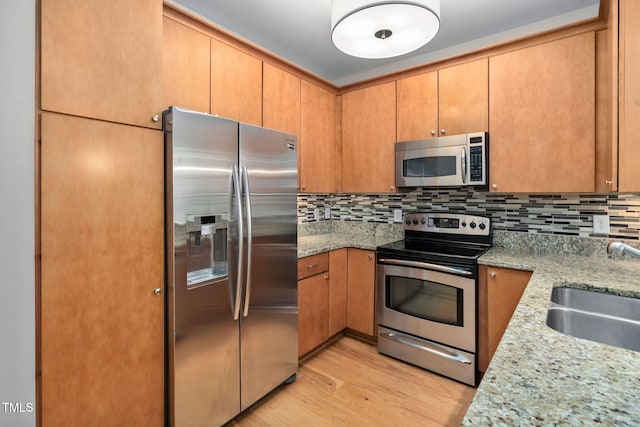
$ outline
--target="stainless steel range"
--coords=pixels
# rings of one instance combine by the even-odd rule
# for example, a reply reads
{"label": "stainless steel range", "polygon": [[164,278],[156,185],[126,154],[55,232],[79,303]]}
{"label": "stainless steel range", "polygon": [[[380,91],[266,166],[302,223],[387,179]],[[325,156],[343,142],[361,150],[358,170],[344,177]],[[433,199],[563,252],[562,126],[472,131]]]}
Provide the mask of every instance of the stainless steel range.
{"label": "stainless steel range", "polygon": [[490,218],[480,216],[448,213],[432,213],[424,212],[404,215],[404,240],[377,247],[377,278],[378,294],[377,317],[379,326],[378,351],[473,386],[477,385],[478,378],[477,363],[477,320],[478,258],[492,246],[492,230]]}

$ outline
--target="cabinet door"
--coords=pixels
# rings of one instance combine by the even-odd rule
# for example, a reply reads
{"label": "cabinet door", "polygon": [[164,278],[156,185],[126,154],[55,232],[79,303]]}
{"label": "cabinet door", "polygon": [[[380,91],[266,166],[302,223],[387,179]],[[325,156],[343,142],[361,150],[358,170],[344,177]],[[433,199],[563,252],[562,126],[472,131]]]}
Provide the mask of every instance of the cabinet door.
{"label": "cabinet door", "polygon": [[300,136],[300,121],[301,83],[299,78],[270,64],[265,63],[263,69],[263,77],[264,81],[263,90],[263,127],[274,129]]}
{"label": "cabinet door", "polygon": [[298,166],[301,192],[335,193],[337,189],[336,184],[336,137],[335,133],[336,123],[336,94],[316,86],[306,81],[301,81],[301,127],[298,153],[299,157]]}
{"label": "cabinet door", "polygon": [[124,1],[70,0],[42,0],[40,4],[41,12],[41,46],[40,50],[41,72],[41,108],[45,110],[98,119],[160,129],[162,125],[160,117],[162,111],[166,106],[162,106],[162,2],[157,0]]}
{"label": "cabinet door", "polygon": [[516,270],[494,267],[480,266],[479,295],[479,335],[478,339],[479,349],[479,368],[482,372],[486,370],[493,356],[524,291],[528,283],[532,273],[527,271]]}
{"label": "cabinet door", "polygon": [[329,336],[332,336],[346,328],[347,320],[347,271],[348,249],[338,249],[330,252],[330,278],[329,301]]}
{"label": "cabinet door", "polygon": [[478,60],[449,67],[438,71],[439,87],[439,100],[438,107],[439,129],[440,136],[462,134],[466,133],[487,131],[489,126],[488,119],[489,100],[488,79],[488,58]]}
{"label": "cabinet door", "polygon": [[262,61],[233,47],[212,38],[211,43],[211,113],[224,117],[258,126],[262,126]]}
{"label": "cabinet door", "polygon": [[347,327],[355,331],[371,336],[375,335],[375,322],[374,318],[375,304],[375,251],[348,248],[348,255],[347,314]]}
{"label": "cabinet door", "polygon": [[623,192],[640,191],[640,167],[638,167],[638,159],[640,159],[640,115],[640,27],[638,23],[640,19],[640,4],[636,1],[620,1],[620,71],[621,75],[620,88],[620,124],[619,147],[619,191]]}
{"label": "cabinet door", "polygon": [[591,32],[491,57],[489,78],[490,82],[490,182],[492,191],[507,192],[590,192],[594,191],[595,171],[595,34]]}
{"label": "cabinet door", "polygon": [[414,140],[435,137],[438,127],[438,72],[434,71],[397,80],[397,141],[403,141]]}
{"label": "cabinet door", "polygon": [[172,105],[202,112],[210,112],[209,98],[210,90],[210,37],[164,16],[163,23],[163,105],[168,106]]}
{"label": "cabinet door", "polygon": [[329,338],[329,277],[327,273],[323,273],[298,281],[298,342],[299,356],[302,356],[322,343]]}
{"label": "cabinet door", "polygon": [[342,139],[343,173],[343,191],[349,193],[370,192],[375,193],[395,191],[394,164],[394,146],[396,134],[395,124],[396,118],[396,82],[390,82],[346,93],[342,97]]}
{"label": "cabinet door", "polygon": [[163,135],[160,131],[44,112],[41,122],[41,319],[42,419],[50,426],[83,426],[164,425],[164,296],[155,294],[156,287],[161,293],[164,286],[163,197]]}

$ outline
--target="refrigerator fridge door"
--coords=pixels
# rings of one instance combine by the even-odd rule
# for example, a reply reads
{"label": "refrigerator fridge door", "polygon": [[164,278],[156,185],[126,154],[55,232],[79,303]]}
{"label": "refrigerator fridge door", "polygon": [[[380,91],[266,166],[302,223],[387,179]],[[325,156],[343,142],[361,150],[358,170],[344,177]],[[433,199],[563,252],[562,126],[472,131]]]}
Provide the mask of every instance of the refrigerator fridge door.
{"label": "refrigerator fridge door", "polygon": [[240,412],[239,322],[232,317],[237,293],[237,274],[233,264],[237,262],[237,228],[234,224],[232,189],[232,170],[237,161],[238,123],[231,121],[172,107],[165,113],[166,157],[167,161],[166,184],[167,245],[168,375],[169,420],[171,426],[219,426]]}
{"label": "refrigerator fridge door", "polygon": [[245,257],[247,265],[241,322],[241,409],[245,409],[296,373],[298,365],[297,351],[297,156],[295,136],[240,123],[240,161],[245,203]]}

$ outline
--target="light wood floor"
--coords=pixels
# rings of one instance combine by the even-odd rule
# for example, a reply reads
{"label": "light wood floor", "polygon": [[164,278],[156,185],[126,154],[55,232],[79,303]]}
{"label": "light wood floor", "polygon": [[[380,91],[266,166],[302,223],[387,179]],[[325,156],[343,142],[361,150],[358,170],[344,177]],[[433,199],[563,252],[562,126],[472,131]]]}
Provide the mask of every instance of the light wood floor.
{"label": "light wood floor", "polygon": [[459,426],[475,393],[475,389],[396,360],[379,354],[376,347],[349,337],[342,337],[336,342],[300,365],[297,379],[293,384],[281,386],[231,422],[228,426],[257,427],[342,426]]}

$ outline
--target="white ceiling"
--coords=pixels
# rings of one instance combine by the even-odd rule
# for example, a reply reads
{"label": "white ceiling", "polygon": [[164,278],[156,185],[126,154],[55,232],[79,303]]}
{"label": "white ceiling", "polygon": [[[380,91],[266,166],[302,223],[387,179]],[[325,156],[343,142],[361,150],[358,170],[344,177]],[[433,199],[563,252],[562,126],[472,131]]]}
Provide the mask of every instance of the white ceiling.
{"label": "white ceiling", "polygon": [[337,86],[342,86],[462,53],[534,34],[597,17],[599,12],[599,0],[441,0],[441,29],[431,42],[414,52],[394,58],[384,59],[364,59],[351,57],[338,50],[331,42],[331,0],[164,0],[169,4],[185,10],[231,33],[280,57]]}

